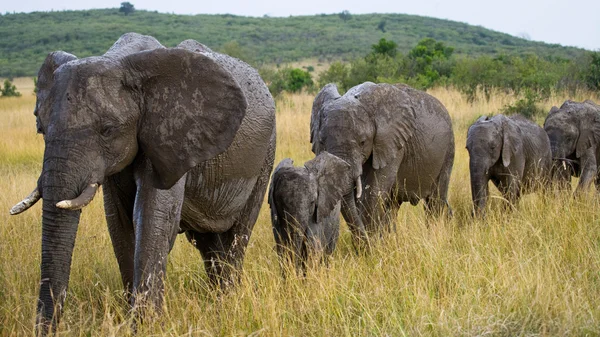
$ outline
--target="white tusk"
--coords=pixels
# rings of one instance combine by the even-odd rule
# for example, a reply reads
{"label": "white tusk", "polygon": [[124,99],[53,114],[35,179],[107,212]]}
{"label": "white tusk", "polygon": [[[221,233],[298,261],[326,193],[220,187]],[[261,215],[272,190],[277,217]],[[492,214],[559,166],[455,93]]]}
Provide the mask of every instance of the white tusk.
{"label": "white tusk", "polygon": [[10,214],[13,215],[19,214],[23,212],[28,209],[41,199],[41,195],[37,187],[27,196],[27,197],[20,202],[18,203],[10,209]]}
{"label": "white tusk", "polygon": [[562,164],[565,171],[567,169],[565,161],[562,161]]}
{"label": "white tusk", "polygon": [[361,178],[359,175],[356,181],[356,189],[357,187],[356,198],[359,199],[361,197],[362,193],[362,185]]}
{"label": "white tusk", "polygon": [[77,198],[70,200],[64,200],[57,203],[56,207],[63,209],[74,210],[78,210],[88,205],[93,199],[98,189],[99,184],[95,183],[89,185]]}

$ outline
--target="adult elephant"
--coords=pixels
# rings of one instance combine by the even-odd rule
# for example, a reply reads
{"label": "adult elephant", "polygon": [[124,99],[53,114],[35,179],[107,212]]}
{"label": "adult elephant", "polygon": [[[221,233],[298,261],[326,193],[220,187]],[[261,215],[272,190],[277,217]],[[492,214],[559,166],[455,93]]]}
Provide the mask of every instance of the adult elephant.
{"label": "adult elephant", "polygon": [[341,97],[335,84],[327,84],[314,99],[311,118],[311,137],[312,149],[315,154],[326,151],[349,162],[354,188],[343,197],[342,213],[355,238],[362,238],[393,223],[402,202],[409,202],[414,205],[424,198],[426,211],[431,214],[441,213],[448,204],[447,199],[448,186],[454,158],[454,138],[450,117],[444,106],[432,96],[404,85],[377,84],[366,82],[351,89]]}
{"label": "adult elephant", "polygon": [[466,145],[470,157],[469,164],[472,196],[475,214],[484,215],[489,192],[488,185],[489,179],[493,182],[509,202],[516,203],[522,194],[532,191],[534,188],[546,185],[549,180],[552,156],[548,137],[546,133],[541,127],[529,120],[519,115],[508,117],[500,114],[492,117],[482,116],[474,124],[469,127]]}
{"label": "adult elephant", "polygon": [[600,176],[598,170],[600,163],[600,107],[590,100],[579,103],[567,99],[560,108],[552,107],[544,123],[544,128],[550,140],[552,155],[554,163],[553,170],[554,177],[564,186],[570,186],[571,176],[580,177],[579,183],[576,189],[576,193],[580,193],[595,182],[598,189],[600,189]]}
{"label": "adult elephant", "polygon": [[81,209],[92,200],[99,185],[103,186],[107,223],[124,285],[130,295],[130,303],[135,309],[145,298],[160,309],[167,258],[178,232],[184,232],[202,255],[210,281],[225,286],[235,279],[236,272],[241,266],[245,250],[260,208],[273,164],[275,145],[275,125],[274,102],[267,88],[255,70],[239,60],[219,54],[192,40],[185,41],[176,48],[168,49],[151,37],[130,33],[121,37],[107,53],[100,57],[77,58],[64,52],[51,52],[40,69],[36,109],[38,131],[44,135],[45,145],[43,168],[35,191],[11,210],[12,214],[21,213],[42,197],[43,201],[41,278],[37,321],[45,335],[51,323],[56,328],[69,280],[71,260]]}

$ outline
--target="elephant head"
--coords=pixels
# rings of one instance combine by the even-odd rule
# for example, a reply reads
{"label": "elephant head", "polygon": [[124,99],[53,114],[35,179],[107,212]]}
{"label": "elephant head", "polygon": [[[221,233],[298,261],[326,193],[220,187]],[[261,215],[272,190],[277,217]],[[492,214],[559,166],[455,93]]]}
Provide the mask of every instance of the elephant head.
{"label": "elephant head", "polygon": [[284,159],[275,169],[270,187],[268,200],[271,210],[274,234],[279,253],[282,257],[286,252],[293,254],[293,260],[299,268],[306,257],[306,243],[311,250],[318,252],[326,248],[332,232],[337,233],[338,228],[327,228],[333,224],[327,222],[338,216],[334,211],[339,204],[343,195],[350,192],[346,190],[351,184],[349,173],[349,166],[346,162],[335,156],[323,151],[313,159],[305,163],[305,167],[294,167],[291,158]]}
{"label": "elephant head", "polygon": [[325,150],[346,161],[349,165],[354,183],[351,192],[344,197],[344,206],[342,210],[347,221],[357,226],[353,230],[363,231],[364,227],[357,211],[356,200],[362,197],[362,177],[366,169],[381,170],[394,163],[400,163],[406,152],[407,142],[413,135],[415,114],[409,103],[410,99],[406,93],[394,85],[366,82],[350,89],[345,95],[340,96],[334,84],[327,84],[314,99],[311,118],[311,140],[313,152],[317,154]]}
{"label": "elephant head", "polygon": [[469,153],[469,165],[471,184],[472,197],[476,214],[483,214],[488,196],[488,182],[490,178],[490,172],[493,167],[501,167],[507,172],[522,171],[524,166],[523,147],[522,137],[520,129],[506,117],[502,115],[497,115],[490,118],[485,116],[481,117],[468,129],[467,142],[466,147]]}
{"label": "elephant head", "polygon": [[41,281],[38,308],[38,323],[48,324],[57,322],[68,284],[72,253],[80,215],[80,209],[90,202],[105,178],[122,170],[139,158],[151,162],[153,183],[156,188],[169,189],[192,167],[221,153],[230,145],[245,115],[247,102],[236,80],[208,56],[179,49],[159,48],[116,57],[91,57],[77,60],[73,55],[62,52],[50,53],[39,71],[40,85],[35,110],[38,132],[44,135],[45,147],[43,166],[36,191],[10,211],[14,214],[24,211],[39,199],[43,198]]}
{"label": "elephant head", "polygon": [[544,123],[544,128],[548,135],[550,142],[554,165],[552,170],[554,178],[566,185],[570,180],[571,175],[579,175],[581,170],[581,164],[580,160],[582,155],[591,148],[595,148],[600,141],[600,108],[591,101],[587,101],[580,103],[566,100],[560,108],[552,107]]}

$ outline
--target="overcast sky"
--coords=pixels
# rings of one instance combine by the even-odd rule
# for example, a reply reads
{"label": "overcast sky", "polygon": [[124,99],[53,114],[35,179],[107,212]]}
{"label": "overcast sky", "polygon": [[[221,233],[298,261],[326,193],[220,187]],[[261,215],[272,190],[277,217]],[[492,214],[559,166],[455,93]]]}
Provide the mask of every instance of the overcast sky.
{"label": "overcast sky", "polygon": [[[296,0],[292,1],[274,0],[213,0],[209,1],[177,0],[129,0],[138,9],[152,10],[180,14],[221,14],[225,13],[249,16],[262,16],[266,14],[272,16],[307,15],[326,13],[338,13],[346,9],[354,14],[371,13],[399,13],[414,14],[458,21],[480,26],[517,36],[528,37],[533,40],[581,47],[592,50],[600,50],[600,0],[501,0],[497,1],[477,0],[417,0],[409,1],[387,0]],[[3,2],[0,6],[0,12],[22,12],[119,7],[122,0],[104,0],[86,1],[78,0],[15,0]]]}

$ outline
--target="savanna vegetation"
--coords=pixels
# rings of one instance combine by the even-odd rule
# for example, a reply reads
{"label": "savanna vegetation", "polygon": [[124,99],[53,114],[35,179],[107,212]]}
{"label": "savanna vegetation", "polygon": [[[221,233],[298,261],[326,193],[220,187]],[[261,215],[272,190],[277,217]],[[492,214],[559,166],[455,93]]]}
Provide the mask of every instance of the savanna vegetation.
{"label": "savanna vegetation", "polygon": [[[566,99],[600,101],[600,53],[530,41],[456,22],[399,14],[354,15],[346,11],[338,14],[282,18],[252,18],[229,15],[177,15],[143,11],[126,2],[114,9],[0,15],[0,77],[31,76],[4,81],[0,103],[0,210],[0,289],[0,335],[33,335],[39,276],[41,228],[40,204],[20,216],[8,216],[8,209],[32,190],[41,169],[44,145],[42,137],[35,134],[35,86],[31,79],[49,51],[64,50],[82,57],[103,54],[121,34],[131,31],[152,35],[170,48],[188,37],[255,65],[276,97],[278,138],[275,164],[289,156],[299,165],[313,157],[309,142],[309,120],[314,93],[325,83],[336,82],[341,92],[364,81],[406,83],[425,90],[442,101],[451,114],[456,140],[456,157],[450,185],[449,201],[454,211],[454,218],[426,219],[422,207],[401,206],[396,232],[375,243],[370,254],[356,254],[349,233],[344,223],[340,241],[328,267],[312,265],[306,277],[281,277],[270,221],[268,206],[265,201],[249,245],[241,284],[223,295],[210,289],[198,252],[180,235],[169,259],[163,314],[147,318],[136,335],[261,335],[265,336],[410,335],[446,336],[465,335],[600,335],[600,218],[597,211],[600,198],[594,191],[577,198],[553,190],[527,195],[513,208],[494,190],[486,220],[473,219],[466,146],[466,129],[480,114],[523,113],[541,124],[552,105],[559,105]],[[78,231],[68,294],[58,335],[132,335],[130,318],[105,221],[101,196],[84,209]],[[302,67],[284,63],[312,58]]]}
{"label": "savanna vegetation", "polygon": [[534,54],[543,59],[562,60],[573,60],[586,53],[583,49],[531,41],[479,27],[453,21],[403,14],[377,14],[355,15],[346,11],[336,14],[288,17],[245,17],[226,14],[220,15],[179,15],[146,11],[136,7],[134,3],[123,2],[120,8],[90,10],[23,13],[4,13],[0,18],[0,77],[34,76],[46,55],[51,51],[62,50],[83,57],[103,54],[123,33],[136,32],[153,36],[170,48],[187,39],[195,39],[215,50],[224,51],[257,66],[265,64],[277,64],[311,58],[321,63],[337,60],[349,62],[370,52],[371,45],[383,38],[397,42],[399,53],[406,54],[423,38],[432,38],[455,48],[455,55],[473,57],[485,55],[491,57],[503,54],[520,56]]}
{"label": "savanna vegetation", "polygon": [[[594,191],[580,198],[554,191],[526,195],[514,209],[507,208],[497,192],[492,195],[487,219],[472,219],[467,152],[464,148],[467,128],[479,115],[493,113],[523,97],[500,89],[477,90],[471,100],[460,90],[436,87],[427,90],[444,103],[452,117],[456,140],[456,156],[450,187],[449,199],[456,215],[451,219],[426,220],[422,206],[403,205],[398,216],[398,231],[375,243],[370,255],[357,255],[352,246],[350,234],[344,223],[340,241],[328,267],[312,267],[305,278],[293,277],[283,280],[279,269],[267,204],[263,206],[248,248],[241,284],[226,294],[218,295],[210,290],[199,253],[180,235],[169,258],[164,313],[146,320],[138,329],[138,336],[155,335],[224,336],[241,335],[269,336],[412,335],[440,336],[475,335],[515,336],[569,336],[600,335],[600,218],[597,211],[600,199]],[[33,333],[39,277],[41,231],[39,204],[20,216],[8,216],[8,209],[33,189],[42,165],[43,138],[35,133],[33,85],[30,80],[14,79],[23,96],[0,99],[0,210],[0,272],[0,335],[29,335]],[[105,223],[102,198],[98,196],[83,212],[78,231],[68,294],[59,331],[60,336],[115,335],[132,335],[118,269]],[[313,95],[305,93],[284,93],[277,98],[278,144],[275,163],[292,156],[298,165],[312,157],[309,141],[309,122]],[[544,112],[568,99],[600,101],[596,93],[579,90],[573,93],[553,90],[537,104]],[[543,121],[544,115],[538,115],[537,122]]]}

